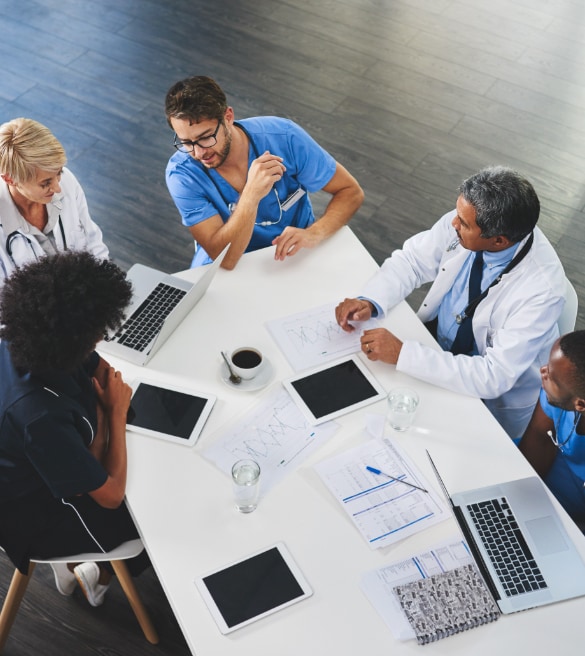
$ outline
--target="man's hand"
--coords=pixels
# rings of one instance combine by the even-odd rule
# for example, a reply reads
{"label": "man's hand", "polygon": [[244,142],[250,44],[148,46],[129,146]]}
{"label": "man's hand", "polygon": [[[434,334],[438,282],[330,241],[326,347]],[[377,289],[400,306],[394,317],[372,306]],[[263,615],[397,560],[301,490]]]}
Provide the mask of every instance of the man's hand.
{"label": "man's hand", "polygon": [[286,168],[281,157],[272,154],[266,150],[262,155],[254,160],[250,167],[242,196],[247,196],[253,199],[257,203],[271,191],[275,183],[281,180]]}
{"label": "man's hand", "polygon": [[281,234],[272,241],[272,244],[276,246],[274,259],[280,261],[284,260],[287,256],[291,256],[298,252],[301,248],[311,248],[322,242],[322,237],[309,229],[304,229],[287,226]]}
{"label": "man's hand", "polygon": [[364,331],[361,340],[362,350],[371,361],[381,361],[390,364],[396,364],[403,344],[397,337],[385,328],[378,328]]}
{"label": "man's hand", "polygon": [[350,321],[366,321],[370,319],[374,308],[370,302],[362,299],[352,298],[347,298],[336,307],[335,312],[337,322],[344,331],[351,332],[356,328],[348,322]]}

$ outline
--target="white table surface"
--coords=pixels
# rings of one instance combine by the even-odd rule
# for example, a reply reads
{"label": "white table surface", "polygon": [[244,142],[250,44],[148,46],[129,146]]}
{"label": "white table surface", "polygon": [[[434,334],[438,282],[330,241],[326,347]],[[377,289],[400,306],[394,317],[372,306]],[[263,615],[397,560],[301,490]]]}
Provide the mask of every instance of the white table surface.
{"label": "white table surface", "polygon": [[[262,498],[257,510],[246,516],[234,510],[230,479],[200,455],[213,440],[215,432],[261,399],[265,390],[246,392],[229,388],[220,380],[221,350],[248,344],[260,348],[274,367],[273,385],[294,372],[265,328],[263,322],[354,295],[378,267],[348,227],[342,230],[316,249],[304,251],[284,262],[274,262],[272,247],[244,255],[234,271],[220,270],[205,296],[170,339],[144,369],[109,357],[129,381],[138,374],[215,394],[219,398],[197,444],[191,448],[128,434],[129,462],[127,500],[156,571],[192,652],[198,656],[323,655],[349,656],[424,653],[464,655],[576,653],[581,646],[580,622],[585,615],[585,597],[500,618],[497,622],[423,647],[396,640],[358,585],[365,572],[425,550],[458,533],[452,518],[392,546],[372,551],[311,465],[363,441],[367,413],[385,413],[385,401],[342,417],[340,430],[317,453]],[[395,367],[380,363],[367,363],[386,390],[405,383],[419,391],[421,401],[413,427],[402,435],[387,427],[386,431],[407,453],[438,490],[424,451],[429,449],[451,492],[533,474],[532,470],[480,401],[442,390],[395,372]],[[312,597],[227,636],[221,635],[192,581],[195,577],[277,542],[284,541],[315,591]],[[405,302],[390,312],[384,324],[399,336],[434,342]],[[564,515],[568,529],[585,559],[585,538]],[[201,273],[192,269],[179,275],[193,279]]]}

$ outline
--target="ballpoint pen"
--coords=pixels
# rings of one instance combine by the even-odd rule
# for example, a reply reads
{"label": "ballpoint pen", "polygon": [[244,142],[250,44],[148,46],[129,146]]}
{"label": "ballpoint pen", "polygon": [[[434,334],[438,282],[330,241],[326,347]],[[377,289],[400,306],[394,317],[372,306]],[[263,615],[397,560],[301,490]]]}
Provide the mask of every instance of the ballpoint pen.
{"label": "ballpoint pen", "polygon": [[399,479],[384,472],[378,469],[369,466],[365,466],[367,470],[377,475],[381,475],[395,481],[406,485],[424,492],[428,494],[428,490],[403,480]]}

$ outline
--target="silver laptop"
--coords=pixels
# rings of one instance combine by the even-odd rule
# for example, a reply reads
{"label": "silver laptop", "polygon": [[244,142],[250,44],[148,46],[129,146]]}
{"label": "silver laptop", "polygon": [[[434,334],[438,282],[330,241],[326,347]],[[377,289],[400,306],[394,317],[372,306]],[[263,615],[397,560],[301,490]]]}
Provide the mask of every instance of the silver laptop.
{"label": "silver laptop", "polygon": [[139,365],[145,365],[165,342],[205,293],[217,271],[229,247],[229,243],[212,264],[201,267],[201,277],[195,282],[189,282],[138,263],[131,267],[127,275],[133,286],[133,298],[127,310],[125,322],[117,332],[108,336],[98,344],[98,350],[120,357]]}
{"label": "silver laptop", "polygon": [[430,462],[481,573],[502,613],[506,614],[571,598],[585,595],[585,565],[566,531],[541,479],[535,476],[450,495],[427,450]]}

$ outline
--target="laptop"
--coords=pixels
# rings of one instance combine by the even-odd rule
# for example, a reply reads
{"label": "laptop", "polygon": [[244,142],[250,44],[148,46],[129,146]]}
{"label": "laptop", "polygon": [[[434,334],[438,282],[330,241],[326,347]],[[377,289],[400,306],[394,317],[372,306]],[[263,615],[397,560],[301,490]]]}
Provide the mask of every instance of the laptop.
{"label": "laptop", "polygon": [[127,277],[133,285],[133,297],[126,313],[126,320],[117,332],[106,336],[97,346],[98,350],[120,357],[139,365],[145,365],[154,355],[203,296],[208,288],[229,248],[229,243],[212,263],[201,268],[201,277],[195,282],[190,282],[137,263],[128,270]]}
{"label": "laptop", "polygon": [[507,614],[579,596],[585,595],[585,565],[566,531],[541,479],[535,476],[450,495],[428,451],[426,452],[445,496],[463,533],[473,557],[494,599],[503,613]]}

